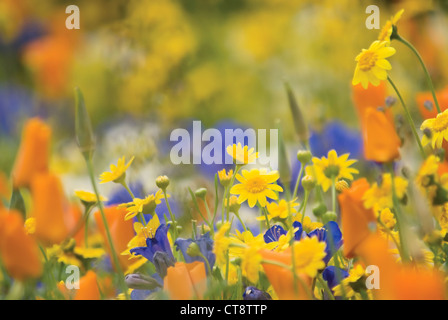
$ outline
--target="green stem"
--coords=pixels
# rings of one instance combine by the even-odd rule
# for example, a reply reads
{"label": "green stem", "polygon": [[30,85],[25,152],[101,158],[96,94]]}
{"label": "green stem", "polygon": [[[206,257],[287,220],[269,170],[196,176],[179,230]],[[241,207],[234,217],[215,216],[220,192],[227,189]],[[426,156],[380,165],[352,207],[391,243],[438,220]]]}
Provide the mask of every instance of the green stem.
{"label": "green stem", "polygon": [[178,235],[178,231],[177,227],[178,225],[169,203],[168,199],[168,195],[167,194],[166,189],[161,190],[163,191],[166,205],[169,213],[170,214],[170,218],[173,223],[174,234],[174,238],[177,239]]}
{"label": "green stem", "polygon": [[419,61],[424,71],[426,78],[427,81],[431,91],[438,113],[441,113],[441,111],[436,95],[433,83],[431,77],[427,68],[421,56],[415,47],[409,42],[403,38],[401,36],[397,35],[396,39],[403,43],[405,45],[415,54]]}
{"label": "green stem", "polygon": [[231,181],[228,188],[229,189],[226,197],[227,203],[227,205],[225,209],[226,211],[226,222],[230,221],[229,220],[229,208],[230,190],[232,187],[237,174],[241,167],[241,165],[236,164],[233,176],[232,175]]}
{"label": "green stem", "polygon": [[127,286],[124,279],[124,275],[117,255],[108,224],[107,219],[104,212],[104,207],[103,203],[100,199],[100,194],[96,183],[95,178],[92,161],[90,157],[85,157],[86,162],[88,170],[88,172],[93,188],[98,200],[98,205],[101,216],[105,229],[107,238],[110,248],[113,261],[117,269],[118,273],[119,281],[121,289],[127,299],[129,299],[128,290]]}
{"label": "green stem", "polygon": [[[321,274],[320,273],[317,277],[317,279],[323,288],[324,290],[327,294],[330,300],[335,300],[335,298],[333,294],[329,288],[325,280],[323,279]],[[342,283],[341,286],[342,288]]]}
{"label": "green stem", "polygon": [[393,202],[395,218],[397,222],[397,227],[399,231],[400,242],[401,248],[401,257],[403,262],[407,262],[410,261],[409,255],[408,253],[405,232],[404,217],[403,217],[396,193],[395,184],[395,174],[393,168],[393,163],[388,165],[388,166],[391,177],[392,198]]}
{"label": "green stem", "polygon": [[398,89],[390,77],[388,75],[388,78],[387,78],[389,82],[392,86],[399,98],[405,112],[406,119],[410,126],[415,139],[419,147],[420,152],[424,160],[426,157],[426,155],[422,145],[413,121],[410,113]]}
{"label": "green stem", "polygon": [[306,208],[310,192],[307,190],[305,190],[304,200],[302,209],[301,214],[302,212],[302,217],[301,221],[302,227],[304,223],[304,219],[306,214]]}
{"label": "green stem", "polygon": [[306,164],[301,163],[301,167],[298,175],[297,178],[295,186],[292,197],[294,200],[297,195],[298,189],[300,183],[301,177],[302,176],[305,165]]}

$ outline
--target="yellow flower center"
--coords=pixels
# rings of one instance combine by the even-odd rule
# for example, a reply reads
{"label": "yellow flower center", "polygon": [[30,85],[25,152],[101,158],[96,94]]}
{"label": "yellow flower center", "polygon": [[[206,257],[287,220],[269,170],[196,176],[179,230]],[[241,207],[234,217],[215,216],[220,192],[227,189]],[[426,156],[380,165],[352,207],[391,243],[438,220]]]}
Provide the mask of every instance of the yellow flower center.
{"label": "yellow flower center", "polygon": [[247,181],[246,184],[247,191],[251,193],[259,193],[265,190],[267,186],[267,184],[264,179],[263,179],[260,177],[256,177]]}
{"label": "yellow flower center", "polygon": [[448,113],[446,113],[444,112],[437,115],[437,116],[433,123],[432,127],[433,131],[439,132],[442,131],[446,130],[448,127]]}
{"label": "yellow flower center", "polygon": [[367,51],[363,53],[358,62],[360,70],[365,72],[370,70],[371,69],[375,66],[378,59],[378,57],[376,53],[371,51]]}

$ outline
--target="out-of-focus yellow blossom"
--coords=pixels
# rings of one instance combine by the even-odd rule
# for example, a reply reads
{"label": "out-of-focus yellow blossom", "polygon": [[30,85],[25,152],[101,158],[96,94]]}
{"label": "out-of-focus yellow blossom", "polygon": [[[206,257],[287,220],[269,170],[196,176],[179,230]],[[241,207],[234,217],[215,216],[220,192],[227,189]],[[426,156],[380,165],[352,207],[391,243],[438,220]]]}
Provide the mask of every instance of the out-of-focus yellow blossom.
{"label": "out-of-focus yellow blossom", "polygon": [[259,252],[259,247],[251,246],[246,248],[243,252],[242,256],[241,265],[242,275],[248,279],[251,283],[256,284],[259,279],[259,273],[262,269],[261,265],[262,257]]}
{"label": "out-of-focus yellow blossom", "polygon": [[[288,202],[286,200],[282,199],[278,202],[279,203],[275,202],[268,203],[266,207],[268,211],[268,219],[271,220],[277,218],[281,219],[285,219],[288,217],[288,213],[294,216],[297,212],[296,207],[300,206],[298,205],[301,205],[293,200]],[[261,221],[266,219],[263,215],[262,217],[257,217],[257,220]],[[288,206],[289,204],[289,208],[288,210]]]}
{"label": "out-of-focus yellow blossom", "polygon": [[[365,270],[361,264],[356,264],[349,272],[349,276],[341,281],[341,284],[337,285],[333,289],[334,295],[339,297],[343,295],[343,290],[346,298],[350,299],[354,298],[357,299],[361,299],[361,295],[353,289],[352,284],[354,284],[360,280],[360,278],[365,276]],[[367,290],[367,294],[369,294],[368,292]],[[343,289],[342,288],[343,285]]]}
{"label": "out-of-focus yellow blossom", "polygon": [[378,217],[378,218],[388,229],[392,229],[394,228],[396,224],[396,220],[394,216],[394,215],[389,208],[384,208],[380,213]]}
{"label": "out-of-focus yellow blossom", "polygon": [[268,172],[263,169],[253,169],[250,171],[246,170],[242,170],[242,175],[238,174],[237,173],[236,178],[240,183],[233,186],[230,191],[231,194],[239,195],[238,200],[240,204],[247,200],[250,207],[254,207],[257,202],[263,207],[267,205],[267,198],[278,199],[277,195],[274,191],[282,192],[283,188],[274,183],[279,179],[279,173],[275,171]]}
{"label": "out-of-focus yellow blossom", "polygon": [[230,223],[226,221],[219,229],[215,234],[214,239],[214,243],[213,252],[216,256],[216,263],[219,265],[225,265],[226,263],[226,259],[227,251],[231,242],[227,234],[230,229]]}
{"label": "out-of-focus yellow blossom", "polygon": [[[392,191],[392,184],[391,175],[388,173],[384,173],[381,180],[382,180],[380,185],[376,182],[372,184],[370,188],[364,193],[363,199],[365,208],[369,209],[372,208],[378,214],[382,209],[389,208],[393,208]],[[394,178],[395,190],[398,199],[403,199],[405,195],[408,185],[408,180],[398,176]]]}
{"label": "out-of-focus yellow blossom", "polygon": [[317,237],[307,237],[299,241],[295,241],[293,245],[294,247],[294,255],[295,269],[297,274],[305,274],[312,278],[316,276],[319,270],[323,269],[326,266],[323,260],[326,255],[325,251],[326,243],[318,240]]}
{"label": "out-of-focus yellow blossom", "polygon": [[[82,190],[77,190],[76,189],[75,194],[82,202],[89,204],[95,204],[97,201],[96,193],[95,195],[94,193]],[[104,202],[109,200],[105,197],[100,195],[100,199],[103,203]]]}
{"label": "out-of-focus yellow blossom", "polygon": [[132,157],[126,165],[125,161],[125,157],[123,155],[123,157],[119,159],[117,165],[111,164],[110,167],[110,172],[103,172],[100,176],[100,183],[114,182],[119,183],[121,179],[124,179],[126,172],[126,171],[132,163],[134,159],[134,157]]}
{"label": "out-of-focus yellow blossom", "polygon": [[388,41],[374,41],[368,49],[363,49],[362,52],[354,59],[357,63],[352,82],[353,86],[361,83],[364,89],[368,88],[369,83],[377,87],[380,83],[388,78],[387,71],[392,69],[391,64],[385,59],[395,54],[396,50],[388,45]]}
{"label": "out-of-focus yellow blossom", "polygon": [[259,156],[259,152],[254,152],[254,148],[249,149],[248,146],[243,146],[239,143],[237,144],[229,145],[226,149],[227,153],[231,156],[233,157],[235,163],[240,165],[245,164],[253,163]]}
{"label": "out-of-focus yellow blossom", "polygon": [[[422,137],[422,145],[425,146],[430,143],[431,143],[432,148],[441,148],[444,141],[448,141],[448,109],[438,114],[435,118],[428,119],[423,122],[420,128],[425,133]],[[429,131],[429,137],[426,133],[426,131]]]}
{"label": "out-of-focus yellow blossom", "polygon": [[343,179],[352,180],[354,179],[353,174],[357,174],[359,171],[356,169],[349,167],[353,164],[358,160],[348,160],[350,154],[344,154],[338,157],[338,156],[335,150],[330,150],[328,153],[328,158],[324,157],[320,158],[315,157],[312,159],[313,163],[313,167],[307,165],[306,170],[307,175],[316,176],[317,183],[321,185],[324,191],[328,190],[334,181],[337,181]]}
{"label": "out-of-focus yellow blossom", "polygon": [[33,217],[29,217],[25,222],[25,232],[30,235],[35,233],[36,227],[36,219]]}
{"label": "out-of-focus yellow blossom", "polygon": [[416,182],[419,187],[423,188],[423,189],[427,187],[431,180],[432,179],[436,177],[440,161],[438,157],[434,155],[429,155],[425,160],[421,166],[419,170],[416,178]]}
{"label": "out-of-focus yellow blossom", "polygon": [[318,228],[324,227],[322,226],[324,225],[320,222],[316,221],[312,221],[310,217],[309,216],[305,216],[303,219],[303,224],[302,221],[302,215],[301,213],[297,213],[293,218],[294,223],[296,221],[302,223],[303,230],[306,232],[310,232]]}
{"label": "out-of-focus yellow blossom", "polygon": [[390,43],[390,36],[392,35],[393,27],[393,26],[397,24],[397,23],[401,17],[404,11],[404,9],[402,9],[396,13],[390,20],[388,20],[381,30],[379,34],[378,39],[380,41],[386,41]]}
{"label": "out-of-focus yellow blossom", "polygon": [[[127,213],[125,217],[125,221],[134,218],[137,214],[142,213],[149,214],[153,215],[155,211],[156,206],[161,203],[161,199],[164,199],[165,197],[162,190],[158,190],[155,194],[151,194],[143,199],[138,198],[134,198],[132,202],[120,204],[119,207],[121,208],[126,207]],[[171,197],[168,194],[167,197]]]}

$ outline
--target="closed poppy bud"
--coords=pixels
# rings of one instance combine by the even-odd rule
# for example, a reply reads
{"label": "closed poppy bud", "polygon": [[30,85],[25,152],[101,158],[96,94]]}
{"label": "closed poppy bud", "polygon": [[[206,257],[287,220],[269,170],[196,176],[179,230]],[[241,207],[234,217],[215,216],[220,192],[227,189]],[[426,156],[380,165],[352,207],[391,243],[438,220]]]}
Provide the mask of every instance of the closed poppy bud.
{"label": "closed poppy bud", "polygon": [[385,163],[398,159],[400,156],[399,149],[401,145],[401,141],[397,134],[393,125],[384,113],[380,111],[372,109],[368,109],[365,113],[362,129],[363,133],[364,147],[364,155],[367,161],[368,160]]}
{"label": "closed poppy bud", "polygon": [[374,213],[372,209],[365,209],[362,198],[365,192],[369,189],[370,185],[366,179],[362,178],[353,182],[350,188],[343,191],[338,197],[341,210],[341,215],[342,233],[344,236],[344,255],[349,258],[354,257],[354,251],[359,244],[370,234],[369,225],[370,222],[376,221]]}
{"label": "closed poppy bud", "polygon": [[24,280],[28,278],[38,278],[42,273],[42,266],[38,246],[34,238],[26,233],[23,219],[20,213],[14,211],[9,212],[0,212],[0,254],[1,260],[9,275],[18,280]]}
{"label": "closed poppy bud", "polygon": [[164,290],[167,291],[171,299],[176,300],[189,300],[195,298],[202,299],[206,289],[206,272],[204,263],[197,261],[190,263],[177,262],[174,266],[167,269],[167,275],[164,279]]}
{"label": "closed poppy bud", "polygon": [[47,172],[49,161],[48,156],[51,137],[51,128],[37,118],[32,118],[26,122],[24,129],[21,143],[15,162],[12,174],[13,184],[15,188],[25,187],[29,186],[34,176],[38,173]]}
{"label": "closed poppy bud", "polygon": [[79,289],[77,289],[73,300],[100,300],[101,298],[100,292],[98,286],[98,280],[97,276],[95,272],[90,270],[79,280]]}
{"label": "closed poppy bud", "polygon": [[55,174],[46,173],[37,175],[36,175],[31,184],[31,190],[33,201],[33,210],[31,215],[35,218],[36,225],[35,234],[38,239],[48,245],[60,243],[62,241],[68,236],[68,230],[65,218],[66,212],[69,208],[69,203],[65,197],[61,181]]}
{"label": "closed poppy bud", "polygon": [[[130,265],[134,262],[127,257],[119,254],[128,249],[127,245],[134,236],[133,220],[126,220],[124,219],[127,213],[125,208],[119,208],[116,206],[112,206],[104,209],[104,213],[109,227],[114,247],[123,269]],[[100,211],[96,211],[94,214],[96,224],[105,242],[108,252],[111,253],[106,232]]]}

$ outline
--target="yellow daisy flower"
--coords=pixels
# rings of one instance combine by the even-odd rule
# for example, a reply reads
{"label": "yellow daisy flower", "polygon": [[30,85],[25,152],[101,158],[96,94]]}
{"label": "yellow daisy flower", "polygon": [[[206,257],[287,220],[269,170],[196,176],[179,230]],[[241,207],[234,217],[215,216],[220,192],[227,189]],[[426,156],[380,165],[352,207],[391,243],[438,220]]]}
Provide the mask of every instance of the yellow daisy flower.
{"label": "yellow daisy flower", "polygon": [[250,207],[254,207],[257,202],[263,207],[265,207],[267,203],[267,197],[275,200],[279,198],[274,191],[282,192],[284,190],[278,185],[273,183],[279,179],[279,173],[276,171],[267,172],[266,170],[253,169],[250,171],[246,170],[242,170],[242,175],[238,174],[237,173],[236,178],[240,183],[233,186],[230,191],[231,194],[239,195],[238,200],[240,204],[247,200]]}
{"label": "yellow daisy flower", "polygon": [[393,30],[393,26],[397,24],[397,23],[401,17],[404,11],[404,9],[402,9],[396,13],[391,19],[386,22],[379,34],[378,39],[380,41],[385,41],[390,42],[390,38],[392,34]]}
{"label": "yellow daisy flower", "polygon": [[262,258],[257,247],[249,247],[244,250],[244,254],[242,256],[241,265],[242,275],[247,278],[248,281],[254,284],[258,283],[259,277],[259,273],[262,269],[261,264]]}
{"label": "yellow daisy flower", "polygon": [[350,284],[355,283],[362,277],[365,276],[365,269],[359,264],[358,264],[352,268],[349,272],[349,276],[341,281],[341,284],[337,285],[333,288],[334,294],[336,296],[342,296],[342,286],[344,287],[344,291],[346,298],[350,299],[353,298],[360,299],[361,297],[359,293],[355,292],[353,288]]}
{"label": "yellow daisy flower", "polygon": [[[146,198],[142,199],[138,198],[134,198],[132,202],[120,204],[119,207],[126,207],[127,213],[125,216],[125,221],[133,218],[140,213],[149,214],[154,214],[155,209],[157,205],[161,203],[161,199],[163,199],[164,195],[162,190],[158,190],[155,194],[149,194]],[[169,195],[166,196],[169,197]]]}
{"label": "yellow daisy flower", "polygon": [[[368,209],[372,208],[376,214],[380,213],[384,208],[393,208],[392,189],[392,183],[391,176],[388,172],[382,175],[382,181],[380,185],[376,182],[364,193],[363,198],[364,203],[364,207]],[[408,181],[401,177],[395,177],[394,181],[395,187],[395,191],[398,199],[402,199],[405,195],[408,185]]]}
{"label": "yellow daisy flower", "polygon": [[328,158],[323,157],[320,159],[315,157],[312,159],[313,163],[312,167],[310,166],[306,167],[307,174],[310,175],[316,176],[317,183],[320,184],[324,191],[328,190],[334,181],[337,181],[342,179],[353,180],[353,174],[357,174],[359,171],[356,169],[349,167],[353,164],[358,160],[348,160],[349,154],[343,154],[339,158],[335,150],[330,150],[328,153]]}
{"label": "yellow daisy flower", "polygon": [[448,109],[439,114],[434,118],[428,119],[423,122],[420,128],[423,131],[430,131],[430,137],[426,133],[422,137],[422,142],[423,146],[425,146],[430,143],[431,143],[432,148],[441,148],[444,140],[448,142]]}
{"label": "yellow daisy flower", "polygon": [[241,143],[236,144],[238,145],[235,144],[227,146],[226,150],[229,155],[233,157],[235,163],[238,164],[247,164],[252,163],[259,157],[259,153],[257,152],[254,153],[254,148],[248,149],[248,146],[246,146],[242,147]]}
{"label": "yellow daisy flower", "polygon": [[213,252],[216,256],[216,262],[217,264],[222,266],[226,264],[226,257],[227,251],[231,242],[231,241],[227,235],[227,233],[230,229],[230,223],[226,221],[219,229],[215,234],[214,239],[214,243]]}
{"label": "yellow daisy flower", "polygon": [[325,263],[323,260],[326,255],[325,251],[326,243],[318,240],[317,237],[307,237],[299,241],[294,242],[294,255],[295,269],[298,274],[305,274],[312,278],[316,276],[319,270],[325,268]]}
{"label": "yellow daisy flower", "polygon": [[[82,190],[76,190],[75,193],[76,197],[77,197],[83,202],[87,204],[93,204],[97,203],[97,198],[95,193],[94,195],[94,193]],[[104,202],[109,200],[107,198],[100,195],[100,199],[103,203]]]}
{"label": "yellow daisy flower", "polygon": [[[301,205],[293,200],[288,203],[286,200],[283,199],[278,202],[272,202],[267,204],[268,215],[268,219],[271,220],[275,218],[286,219],[288,216],[288,212],[293,215],[294,215],[298,212],[295,208]],[[260,217],[255,218],[260,221],[265,221],[265,216]],[[289,208],[288,210],[288,206],[289,204]]]}
{"label": "yellow daisy flower", "polygon": [[369,83],[375,86],[379,86],[380,82],[387,79],[387,70],[392,70],[391,64],[385,59],[395,54],[396,50],[388,45],[388,41],[379,41],[377,40],[370,45],[369,49],[363,49],[361,53],[354,59],[357,63],[352,82],[353,86],[361,83],[363,88],[367,90]]}
{"label": "yellow daisy flower", "polygon": [[392,229],[394,228],[396,224],[396,220],[394,215],[389,208],[384,208],[380,213],[378,218],[388,229]]}
{"label": "yellow daisy flower", "polygon": [[316,229],[323,227],[323,224],[314,220],[313,222],[309,216],[305,216],[303,219],[303,224],[302,221],[302,214],[298,213],[298,215],[297,213],[293,219],[293,222],[297,221],[301,223],[302,223],[303,230],[308,233]]}
{"label": "yellow daisy flower", "polygon": [[148,222],[146,228],[141,222],[135,222],[133,226],[136,235],[129,241],[127,245],[127,249],[120,254],[123,255],[130,255],[129,259],[136,258],[138,257],[131,255],[130,250],[136,247],[142,247],[146,246],[146,239],[154,237],[156,231],[160,225],[160,222],[157,214],[154,214],[153,218]]}
{"label": "yellow daisy flower", "polygon": [[223,170],[218,171],[218,175],[221,185],[225,186],[224,187],[228,186],[231,181],[233,175],[233,171],[231,168],[226,174],[226,170],[225,169],[221,169]]}
{"label": "yellow daisy flower", "polygon": [[110,172],[103,172],[100,176],[100,182],[101,184],[109,182],[114,182],[118,183],[123,179],[125,178],[126,171],[133,161],[135,157],[132,157],[128,163],[126,165],[125,161],[125,157],[123,155],[123,157],[119,159],[117,165],[111,164],[110,167]]}

